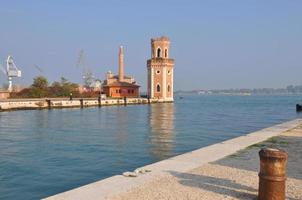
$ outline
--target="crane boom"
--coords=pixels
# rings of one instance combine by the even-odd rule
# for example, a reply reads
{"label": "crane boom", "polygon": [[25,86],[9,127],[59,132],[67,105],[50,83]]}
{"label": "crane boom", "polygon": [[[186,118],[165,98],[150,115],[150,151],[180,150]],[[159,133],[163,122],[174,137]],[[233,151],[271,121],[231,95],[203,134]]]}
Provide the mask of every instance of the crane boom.
{"label": "crane boom", "polygon": [[13,57],[9,55],[6,61],[6,68],[5,73],[8,79],[8,90],[10,93],[13,89],[12,80],[14,78],[18,78],[22,76],[21,70],[18,69],[14,62]]}

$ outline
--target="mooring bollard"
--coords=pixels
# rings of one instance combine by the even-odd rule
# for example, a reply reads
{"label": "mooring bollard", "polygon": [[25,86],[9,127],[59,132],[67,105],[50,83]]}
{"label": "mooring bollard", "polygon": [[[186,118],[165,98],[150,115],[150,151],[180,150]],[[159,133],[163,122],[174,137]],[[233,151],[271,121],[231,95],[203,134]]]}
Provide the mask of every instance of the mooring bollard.
{"label": "mooring bollard", "polygon": [[285,191],[286,171],[286,167],[288,155],[285,151],[270,148],[266,148],[259,151],[260,161],[259,186],[258,200],[285,200]]}
{"label": "mooring bollard", "polygon": [[102,106],[101,103],[101,96],[99,96],[98,99],[98,106],[101,107]]}
{"label": "mooring bollard", "polygon": [[125,95],[124,100],[124,106],[127,106],[127,97]]}
{"label": "mooring bollard", "polygon": [[46,99],[47,105],[49,110],[50,108],[51,110],[51,100],[50,99]]}
{"label": "mooring bollard", "polygon": [[82,109],[84,107],[83,100],[84,99],[80,99],[80,105]]}

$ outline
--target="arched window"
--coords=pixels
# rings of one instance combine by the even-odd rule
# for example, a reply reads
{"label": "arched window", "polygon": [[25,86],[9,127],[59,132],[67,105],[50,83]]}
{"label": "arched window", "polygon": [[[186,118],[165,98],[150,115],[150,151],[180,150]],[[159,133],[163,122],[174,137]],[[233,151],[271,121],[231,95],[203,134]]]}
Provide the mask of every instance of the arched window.
{"label": "arched window", "polygon": [[157,50],[157,57],[161,57],[161,49],[159,47]]}
{"label": "arched window", "polygon": [[157,88],[157,92],[160,92],[160,85],[158,83]]}
{"label": "arched window", "polygon": [[167,59],[168,54],[167,49],[165,49],[165,56]]}
{"label": "arched window", "polygon": [[170,91],[170,85],[168,85],[167,90],[169,93]]}

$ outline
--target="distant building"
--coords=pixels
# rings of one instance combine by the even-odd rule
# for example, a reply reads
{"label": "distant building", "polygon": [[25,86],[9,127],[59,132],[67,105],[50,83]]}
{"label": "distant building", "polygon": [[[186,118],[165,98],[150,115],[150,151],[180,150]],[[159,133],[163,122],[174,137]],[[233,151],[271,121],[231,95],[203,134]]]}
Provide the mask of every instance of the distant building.
{"label": "distant building", "polygon": [[10,97],[10,95],[9,91],[5,90],[1,90],[0,88],[0,99],[6,99]]}
{"label": "distant building", "polygon": [[92,84],[88,87],[83,85],[79,85],[78,88],[78,92],[81,94],[87,92],[101,92],[101,89],[102,85],[101,80],[97,80],[99,79],[95,80],[94,80]]}
{"label": "distant building", "polygon": [[111,71],[109,71],[106,75],[105,82],[104,80],[103,87],[103,92],[109,97],[115,98],[128,97],[139,97],[139,85],[137,85],[135,79],[132,77],[124,75],[124,62],[123,47],[121,46],[119,50],[119,70],[118,75],[113,75]]}
{"label": "distant building", "polygon": [[151,39],[151,59],[147,60],[148,78],[148,98],[155,98],[162,99],[166,101],[173,101],[173,79],[174,63],[174,59],[170,58],[169,52],[170,42],[168,37],[162,36],[163,37],[155,38]]}

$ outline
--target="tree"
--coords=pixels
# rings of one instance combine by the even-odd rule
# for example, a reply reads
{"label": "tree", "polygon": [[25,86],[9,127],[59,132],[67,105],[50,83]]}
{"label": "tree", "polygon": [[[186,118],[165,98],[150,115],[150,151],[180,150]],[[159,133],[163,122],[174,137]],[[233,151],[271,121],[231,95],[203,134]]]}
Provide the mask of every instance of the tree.
{"label": "tree", "polygon": [[[61,77],[61,82],[60,80],[61,85],[66,85],[64,84],[70,83],[68,81],[65,77]],[[55,82],[54,81],[54,83],[55,83]]]}
{"label": "tree", "polygon": [[43,76],[38,76],[34,78],[33,83],[31,87],[30,93],[30,97],[40,98],[42,97],[46,97],[48,94],[48,80]]}
{"label": "tree", "polygon": [[78,85],[74,83],[70,82],[65,78],[63,77],[58,81],[53,82],[50,87],[49,85],[48,87],[48,81],[45,77],[41,76],[36,76],[33,80],[31,87],[23,89],[23,90],[17,93],[13,94],[13,97],[18,98],[33,98],[54,97],[67,97],[72,93],[74,98],[75,97],[79,97],[80,95],[78,89]]}
{"label": "tree", "polygon": [[69,82],[66,78],[62,77],[61,78],[60,82],[56,81],[52,83],[51,87],[49,87],[49,94],[50,94],[55,97],[68,97],[70,94],[71,93],[75,94],[78,93],[78,85],[74,83]]}
{"label": "tree", "polygon": [[48,85],[48,80],[43,76],[39,76],[35,77],[33,82],[32,87],[44,90],[45,89],[47,89]]}

